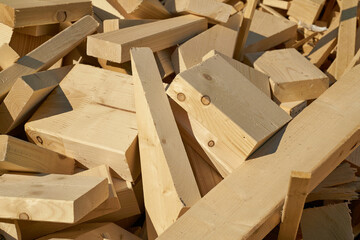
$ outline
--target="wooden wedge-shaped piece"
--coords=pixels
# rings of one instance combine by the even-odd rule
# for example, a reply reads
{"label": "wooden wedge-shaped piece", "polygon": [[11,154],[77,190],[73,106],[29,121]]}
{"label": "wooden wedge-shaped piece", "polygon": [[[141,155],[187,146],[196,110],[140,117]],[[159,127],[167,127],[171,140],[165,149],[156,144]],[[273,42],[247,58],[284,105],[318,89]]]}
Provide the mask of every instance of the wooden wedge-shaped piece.
{"label": "wooden wedge-shaped piece", "polygon": [[41,146],[75,159],[85,166],[90,168],[105,164],[109,166],[124,179],[131,182],[135,181],[140,172],[137,145],[137,129],[133,90],[133,82],[131,76],[78,63],[67,75],[60,84],[48,97],[25,125],[25,130],[30,140]]}
{"label": "wooden wedge-shaped piece", "polygon": [[78,20],[86,15],[92,15],[92,5],[90,0],[69,0],[65,2],[61,0],[46,0],[48,1],[36,0],[31,2],[19,0],[0,0],[0,12],[3,12],[0,16],[0,22],[1,22],[11,27],[16,28],[30,26],[42,25],[55,23],[68,21],[69,22]]}
{"label": "wooden wedge-shaped piece", "polygon": [[0,134],[8,133],[26,121],[36,109],[36,108],[48,95],[61,81],[71,69],[73,66],[67,66],[62,68],[41,72],[35,74],[24,76],[18,79],[17,80],[0,106]]}
{"label": "wooden wedge-shaped piece", "polygon": [[251,52],[255,52],[264,51],[276,46],[289,40],[296,37],[297,31],[297,24],[286,19],[282,19],[278,17],[268,13],[256,10],[252,19],[249,31],[243,51],[243,54]]}
{"label": "wooden wedge-shaped piece", "polygon": [[133,48],[131,50],[133,75],[135,87],[135,100],[139,133],[139,143],[145,205],[148,214],[155,229],[157,235],[161,234],[183,214],[188,209],[198,201],[201,197],[178,129],[167,97],[162,82],[152,51],[148,48]]}
{"label": "wooden wedge-shaped piece", "polygon": [[182,16],[140,25],[126,28],[115,31],[93,35],[88,37],[87,48],[87,54],[99,58],[108,60],[113,62],[122,63],[130,60],[130,48],[135,47],[150,47],[154,53],[181,43],[193,37],[203,31],[207,29],[207,22],[205,18],[191,15],[185,15],[187,16]]}
{"label": "wooden wedge-shaped piece", "polygon": [[68,158],[64,156],[36,145],[10,136],[4,135],[0,135],[0,169],[7,171],[17,171],[24,172],[45,173],[70,174],[74,173],[74,167],[75,163],[74,159]]}
{"label": "wooden wedge-shaped piece", "polygon": [[1,102],[17,79],[22,76],[32,74],[49,67],[63,57],[84,40],[86,36],[94,32],[98,26],[98,22],[90,16],[86,16],[81,19],[68,28],[58,34],[25,56],[21,58],[13,65],[0,73],[0,102]]}
{"label": "wooden wedge-shaped piece", "polygon": [[121,6],[125,12],[133,17],[143,19],[162,19],[171,17],[171,15],[161,3],[157,0],[130,0],[132,1],[124,0],[112,0]]}
{"label": "wooden wedge-shaped piece", "polygon": [[2,45],[0,42],[0,71],[9,67],[20,58],[16,51],[10,47],[7,43],[3,43]]}
{"label": "wooden wedge-shaped piece", "polygon": [[314,208],[309,208],[304,210],[303,215],[301,221],[301,225],[302,235],[304,239],[316,239],[320,240],[335,239],[352,239],[354,238],[351,221],[350,210],[347,203],[339,203],[341,204],[330,205]]}
{"label": "wooden wedge-shaped piece", "polygon": [[266,52],[256,60],[254,64],[255,68],[265,73],[270,76],[270,83],[273,95],[280,102],[301,101],[314,99],[320,96],[329,86],[329,78],[320,70],[299,53],[297,50],[291,48],[289,49],[275,50]]}
{"label": "wooden wedge-shaped piece", "polygon": [[19,219],[37,221],[55,222],[62,223],[74,223],[93,210],[108,198],[108,181],[104,178],[53,174],[42,176],[35,176],[13,175],[6,174],[0,177],[1,184],[0,193],[0,200],[1,206],[0,217],[10,219]]}
{"label": "wooden wedge-shaped piece", "polygon": [[188,112],[189,116],[194,118],[199,126],[192,129],[203,129],[194,133],[200,144],[208,154],[213,163],[222,176],[226,176],[239,166],[254,151],[291,119],[287,114],[270,99],[239,72],[228,63],[221,56],[217,55],[208,59],[202,63],[179,74],[170,85],[167,91],[169,96]]}
{"label": "wooden wedge-shaped piece", "polygon": [[353,99],[358,99],[360,92],[360,66],[356,66],[349,72],[296,117],[289,124],[270,139],[247,161],[221,182],[187,212],[165,232],[158,238],[159,240],[168,239],[197,239],[205,239],[209,240],[221,239],[225,240],[236,239],[262,239],[280,222],[281,210],[287,193],[290,174],[292,170],[312,173],[309,191],[313,190],[328,175],[360,144],[360,105]]}
{"label": "wooden wedge-shaped piece", "polygon": [[211,50],[215,50],[227,56],[232,57],[234,53],[236,41],[238,33],[239,26],[241,26],[242,19],[242,15],[233,15],[236,19],[237,23],[232,29],[230,26],[216,25],[209,29],[203,32],[189,40],[177,48],[177,52],[173,54],[173,57],[178,57],[178,59],[172,61],[180,64],[179,66],[175,66],[175,72],[178,73],[190,68],[197,64],[201,63],[203,56]]}

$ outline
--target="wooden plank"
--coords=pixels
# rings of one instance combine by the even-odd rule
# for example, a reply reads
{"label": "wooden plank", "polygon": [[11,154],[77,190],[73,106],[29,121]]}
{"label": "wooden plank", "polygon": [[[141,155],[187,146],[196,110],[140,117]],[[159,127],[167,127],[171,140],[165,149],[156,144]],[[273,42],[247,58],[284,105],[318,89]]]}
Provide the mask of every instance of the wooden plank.
{"label": "wooden plank", "polygon": [[290,5],[287,15],[288,15],[296,19],[304,22],[307,24],[313,24],[318,18],[325,3],[325,0],[293,0]]}
{"label": "wooden plank", "polygon": [[289,1],[279,0],[263,0],[263,4],[268,6],[277,8],[285,10],[288,10],[290,5],[290,2]]}
{"label": "wooden plank", "polygon": [[314,99],[320,96],[329,86],[329,79],[325,74],[312,64],[295,49],[283,49],[279,50],[267,51],[256,60],[254,64],[255,68],[265,73],[270,76],[270,84],[272,91],[274,97],[280,102],[300,101]]}
{"label": "wooden plank", "polygon": [[53,174],[37,177],[37,176],[11,175],[7,174],[0,177],[1,183],[0,196],[1,208],[0,217],[3,218],[64,223],[74,223],[93,210],[109,197],[107,180],[103,178],[68,175]]}
{"label": "wooden plank", "polygon": [[175,66],[175,72],[178,73],[190,68],[202,62],[202,57],[211,50],[215,50],[227,56],[232,57],[234,53],[239,28],[242,22],[242,15],[237,14],[234,15],[236,23],[234,27],[226,25],[216,25],[194,37],[184,43],[177,48],[177,53],[174,53],[172,57],[176,57],[180,58],[172,61],[180,64],[179,66]]}
{"label": "wooden plank", "polygon": [[13,28],[50,24],[67,21],[69,22],[78,20],[87,15],[92,15],[92,5],[90,0],[71,0],[64,2],[60,0],[51,0],[47,1],[37,0],[30,2],[19,0],[0,0],[0,12],[3,12],[0,16],[0,22],[1,22]]}
{"label": "wooden plank", "polygon": [[133,240],[140,240],[140,238],[124,229],[113,223],[84,223],[59,232],[55,233],[39,238],[38,240],[56,240],[63,239],[72,240],[95,239],[101,237],[101,239],[110,239]]}
{"label": "wooden plank", "polygon": [[309,60],[312,63],[316,66],[319,67],[323,64],[335,47],[337,43],[338,30],[340,17],[336,17],[329,27],[330,28],[326,31],[325,31],[323,36],[322,37],[308,55],[306,56]]}
{"label": "wooden plank", "polygon": [[356,181],[358,180],[358,177],[355,175],[357,171],[357,169],[353,167],[348,163],[344,162],[341,164],[331,173],[316,187],[320,188],[324,188],[331,187]]}
{"label": "wooden plank", "polygon": [[283,19],[288,19],[286,18],[280,13],[274,9],[261,3],[259,3],[260,8],[261,6],[262,11],[268,12],[269,13],[273,15]]}
{"label": "wooden plank", "polygon": [[51,39],[51,36],[46,36],[48,35],[43,36],[39,36],[37,37],[20,33],[18,32],[13,32],[9,45],[17,52],[20,57],[23,57],[50,39]]}
{"label": "wooden plank", "polygon": [[74,159],[68,158],[64,156],[43,148],[39,147],[34,144],[29,143],[13,137],[5,135],[0,135],[1,148],[0,169],[8,171],[15,171],[39,173],[74,174],[74,167],[75,163]]}
{"label": "wooden plank", "polygon": [[215,0],[209,0],[205,1],[199,0],[169,0],[165,2],[165,6],[168,10],[170,12],[174,14],[180,13],[181,14],[191,13],[192,14],[205,17],[213,21],[217,22],[226,23],[231,15],[237,11],[231,6],[227,4],[219,2]]}
{"label": "wooden plank", "polygon": [[109,195],[107,199],[96,208],[88,214],[83,218],[80,220],[83,222],[99,217],[103,216],[106,214],[119,210],[121,207],[118,197],[116,193],[109,166],[104,165],[100,165],[100,166],[78,173],[75,175],[82,176],[103,177],[107,179],[108,181]]}
{"label": "wooden plank", "polygon": [[0,134],[8,133],[29,119],[36,109],[52,90],[56,87],[72,68],[72,66],[68,66],[62,68],[41,72],[30,75],[24,76],[16,80],[9,92],[0,106]]}
{"label": "wooden plank", "polygon": [[[133,95],[133,82],[131,76],[110,71],[86,65],[78,64],[67,75],[60,84],[48,97],[26,124],[25,128],[28,138],[36,144],[75,159],[88,168],[106,164],[113,169],[124,179],[131,182],[135,181],[140,172],[139,159],[137,151],[137,128]],[[83,129],[87,129],[85,135]]]}
{"label": "wooden plank", "polygon": [[[239,72],[229,64],[220,56],[216,55],[200,64],[179,74],[170,85],[167,91],[168,95],[182,107],[201,125],[195,129],[201,129],[196,135],[201,146],[206,147],[210,158],[217,169],[223,176],[227,175],[240,165],[245,159],[273,134],[289,121],[290,117]],[[229,139],[238,139],[236,142]]]}
{"label": "wooden plank", "polygon": [[92,2],[94,14],[95,15],[102,21],[104,21],[108,19],[113,19],[117,18],[119,19],[124,17],[122,14],[107,1],[101,0],[92,0]]}
{"label": "wooden plank", "polygon": [[41,25],[18,28],[15,28],[14,31],[20,33],[37,37],[37,36],[52,35],[50,36],[57,34],[59,31],[59,24],[55,24],[57,23],[53,24]]}
{"label": "wooden plank", "polygon": [[279,18],[279,17],[261,11],[255,10],[254,17],[253,17],[249,31],[249,34],[244,47],[244,53],[257,52],[264,51],[276,46],[289,40],[296,37],[297,33],[297,24],[291,21]]}
{"label": "wooden plank", "polygon": [[354,237],[352,230],[350,211],[347,203],[339,203],[341,204],[330,205],[314,208],[309,208],[304,210],[303,215],[301,221],[301,226],[302,234],[304,239],[317,239],[321,240],[330,239],[353,239]]}
{"label": "wooden plank", "polygon": [[161,3],[157,0],[134,0],[130,1],[126,0],[115,0],[119,3],[118,4],[122,6],[126,13],[136,18],[145,19],[163,19],[171,17],[171,15]]}
{"label": "wooden plank", "polygon": [[248,39],[248,37],[253,17],[254,17],[255,11],[257,4],[258,0],[250,0],[247,4],[247,6],[244,13],[244,19],[237,37],[236,45],[235,50],[233,55],[234,59],[236,59],[240,61],[243,60],[243,53],[244,55],[243,49],[245,46]]}
{"label": "wooden plank", "polygon": [[0,102],[1,102],[17,79],[22,76],[32,74],[49,67],[68,53],[75,47],[83,41],[86,36],[92,33],[96,30],[98,24],[91,16],[86,16],[77,22],[31,52],[25,56],[21,58],[13,65],[0,73]]}
{"label": "wooden plank", "polygon": [[[313,190],[337,165],[359,145],[360,135],[359,127],[360,115],[360,105],[353,100],[360,94],[360,66],[357,66],[344,76],[341,82],[337,82],[273,137],[268,141],[252,156],[250,161],[244,163],[225,179],[189,210],[163,234],[158,239],[168,239],[205,239],[209,240],[222,239],[250,239],[256,235],[257,239],[261,239],[267,235],[269,231],[280,222],[280,214],[287,192],[290,174],[292,170],[312,173],[312,178],[309,191]],[[263,226],[268,226],[267,231],[261,230]]]}
{"label": "wooden plank", "polygon": [[341,14],[339,28],[338,36],[337,53],[337,58],[341,61],[336,61],[335,76],[336,80],[340,78],[351,61],[355,54],[356,33],[357,17],[357,12],[358,0],[350,0],[346,1],[341,1]]}
{"label": "wooden plank", "polygon": [[96,57],[119,63],[122,63],[130,60],[130,47],[150,47],[154,52],[162,50],[183,42],[203,31],[207,28],[207,21],[203,18],[195,16],[187,15],[140,25],[105,33],[93,35],[88,37],[87,48],[87,54]]}
{"label": "wooden plank", "polygon": [[8,44],[9,43],[13,33],[13,29],[10,27],[0,22],[0,45],[6,43]]}
{"label": "wooden plank", "polygon": [[146,210],[154,226],[157,235],[162,234],[172,223],[201,198],[189,161],[173,116],[171,110],[152,51],[148,48],[133,48],[131,51],[133,73],[135,88],[135,100],[139,133],[139,140],[142,177],[144,186],[144,197]]}
{"label": "wooden plank", "polygon": [[359,49],[348,65],[344,72],[344,74],[350,70],[356,65],[360,63],[360,49]]}
{"label": "wooden plank", "polygon": [[307,107],[307,101],[295,101],[291,102],[286,102],[280,103],[280,105],[279,106],[293,118],[295,117],[303,110]]}
{"label": "wooden plank", "polygon": [[0,45],[0,70],[6,69],[7,68],[11,66],[15,62],[19,59],[19,55],[6,43]]}
{"label": "wooden plank", "polygon": [[294,170],[291,174],[288,192],[285,199],[284,208],[282,214],[282,218],[279,231],[278,240],[296,240],[297,233],[303,210],[306,198],[308,194],[311,177],[311,173],[299,172],[295,172]]}
{"label": "wooden plank", "polygon": [[306,200],[306,202],[320,201],[348,201],[357,200],[359,199],[360,183],[359,181],[355,181],[357,182],[352,182],[335,186],[334,187],[320,188],[315,188],[308,196]]}
{"label": "wooden plank", "polygon": [[243,75],[260,90],[264,93],[270,98],[271,98],[271,92],[269,82],[269,77],[263,73],[259,71],[258,71],[251,67],[225,55],[215,50],[212,50],[206,55],[201,59],[204,61],[216,55],[219,55]]}

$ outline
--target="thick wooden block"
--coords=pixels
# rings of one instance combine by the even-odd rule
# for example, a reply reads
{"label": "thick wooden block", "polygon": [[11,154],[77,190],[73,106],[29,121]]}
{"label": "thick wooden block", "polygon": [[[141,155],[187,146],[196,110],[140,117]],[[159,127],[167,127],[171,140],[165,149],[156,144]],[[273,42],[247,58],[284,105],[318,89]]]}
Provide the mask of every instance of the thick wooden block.
{"label": "thick wooden block", "polygon": [[313,24],[317,18],[318,18],[325,3],[325,0],[292,0],[287,15],[288,15],[296,19],[296,20],[300,20],[308,24]]}
{"label": "thick wooden block", "polygon": [[80,240],[89,239],[87,240],[95,239],[99,239],[100,236],[103,240],[107,239],[132,240],[140,240],[140,238],[124,229],[113,223],[84,223],[59,232],[55,233],[39,238],[38,240]]}
{"label": "thick wooden block", "polygon": [[64,156],[31,143],[23,141],[19,139],[10,136],[4,135],[0,135],[0,147],[1,151],[0,164],[0,169],[8,171],[17,171],[24,172],[45,173],[68,174],[74,174],[74,167],[75,163],[74,159],[68,158]]}
{"label": "thick wooden block", "polygon": [[269,81],[269,77],[265,74],[245,64],[214,50],[212,50],[202,58],[203,61],[216,55],[219,55],[225,60],[233,67],[237,70],[243,75],[260,90],[270,98],[271,98],[271,93]]}
{"label": "thick wooden block", "polygon": [[181,43],[207,29],[207,23],[206,19],[197,16],[187,15],[140,25],[105,33],[93,35],[88,37],[87,48],[87,54],[96,57],[119,63],[122,63],[130,60],[130,48],[135,47],[150,47],[155,52],[168,48]]}
{"label": "thick wooden block", "polygon": [[311,63],[296,50],[294,49],[285,49],[279,50],[267,51],[256,60],[254,64],[255,68],[265,73],[270,76],[270,84],[274,97],[281,102],[300,101],[314,99],[320,96],[329,86],[329,79],[325,74]]}
{"label": "thick wooden block", "polygon": [[171,15],[161,3],[157,0],[130,0],[132,1],[124,0],[115,0],[124,10],[125,12],[133,17],[143,19],[162,19],[171,17]]}
{"label": "thick wooden block", "polygon": [[41,72],[35,74],[24,76],[16,80],[16,81],[0,106],[0,133],[8,133],[29,119],[39,105],[48,95],[61,81],[71,69],[73,66],[68,66],[62,68]]}
{"label": "thick wooden block", "polygon": [[109,195],[107,199],[91,212],[88,214],[83,218],[80,220],[83,222],[99,217],[103,216],[109,213],[119,210],[121,207],[116,191],[114,185],[110,171],[111,171],[109,167],[105,165],[100,165],[100,166],[93,168],[90,169],[76,174],[78,176],[105,177],[108,181],[108,183]]}
{"label": "thick wooden block", "polygon": [[108,198],[109,193],[107,180],[103,178],[53,174],[42,176],[37,176],[11,175],[7,174],[0,177],[1,184],[0,193],[0,200],[1,206],[0,217],[10,219],[19,219],[37,221],[55,222],[62,223],[74,223],[93,210]]}
{"label": "thick wooden block", "polygon": [[309,208],[304,210],[301,221],[301,225],[302,235],[304,239],[317,239],[321,240],[332,239],[353,239],[354,237],[352,230],[350,211],[347,203],[339,203],[341,204],[330,205],[314,208]]}
{"label": "thick wooden block", "polygon": [[241,164],[244,160],[273,134],[289,121],[290,117],[247,79],[220,56],[217,55],[208,59],[202,63],[179,74],[170,85],[167,91],[169,96],[188,112],[188,114],[198,121],[202,130],[195,134],[199,142],[206,150],[217,169],[224,177],[230,173]]}
{"label": "thick wooden block", "polygon": [[90,0],[69,0],[65,2],[60,0],[49,0],[45,1],[39,0],[35,0],[30,2],[19,0],[0,0],[0,12],[3,12],[0,16],[0,22],[1,22],[13,28],[41,25],[49,24],[68,21],[69,22],[78,20],[86,15],[92,15],[92,5]]}
{"label": "thick wooden block", "polygon": [[312,178],[309,189],[310,192],[331,173],[346,156],[350,154],[358,145],[360,138],[359,124],[360,120],[360,105],[353,101],[360,95],[360,66],[357,66],[344,76],[342,80],[336,83],[273,137],[268,141],[247,161],[226,178],[189,210],[163,234],[158,239],[168,239],[205,239],[209,240],[222,239],[263,239],[280,221],[282,207],[287,193],[290,174],[293,170],[312,173]]}
{"label": "thick wooden block", "polygon": [[181,45],[177,48],[177,52],[173,54],[173,58],[176,57],[179,59],[173,60],[173,63],[179,63],[179,65],[174,67],[177,73],[184,71],[202,62],[202,57],[206,54],[211,50],[215,50],[227,56],[232,57],[234,53],[238,32],[239,27],[242,21],[242,15],[235,15],[237,23],[234,27],[220,25],[216,25],[209,29],[192,38]]}
{"label": "thick wooden block", "polygon": [[244,49],[244,53],[264,51],[276,46],[289,40],[296,37],[297,31],[297,24],[288,20],[279,18],[279,17],[260,11],[256,10],[253,16],[248,35]]}
{"label": "thick wooden block", "polygon": [[154,56],[150,48],[133,48],[131,51],[133,76],[135,87],[135,100],[137,115],[137,120],[139,131],[139,142],[142,177],[143,181],[145,207],[158,236],[160,235],[188,209],[193,205],[201,198],[200,193],[187,156],[167,97],[162,82],[155,60]]}
{"label": "thick wooden block", "polygon": [[230,5],[214,0],[209,0],[205,1],[199,0],[169,0],[165,2],[165,6],[170,12],[175,14],[177,13],[184,14],[189,13],[209,18],[211,20],[218,22],[226,23],[231,15],[237,11]]}
{"label": "thick wooden block", "polygon": [[137,142],[137,128],[133,95],[133,84],[131,76],[89,66],[79,64],[74,67],[60,84],[49,96],[39,108],[25,126],[28,138],[37,144],[75,159],[88,168],[106,164],[116,171],[125,180],[133,182],[139,174],[139,164]]}
{"label": "thick wooden block", "polygon": [[17,79],[22,76],[32,74],[51,66],[83,41],[86,36],[94,32],[98,26],[98,23],[90,16],[86,16],[78,21],[70,27],[66,29],[25,56],[21,58],[13,65],[0,73],[0,102],[1,102]]}
{"label": "thick wooden block", "polygon": [[16,51],[15,51],[6,43],[2,44],[0,44],[0,70],[3,70],[9,67],[16,62],[19,58],[19,56]]}

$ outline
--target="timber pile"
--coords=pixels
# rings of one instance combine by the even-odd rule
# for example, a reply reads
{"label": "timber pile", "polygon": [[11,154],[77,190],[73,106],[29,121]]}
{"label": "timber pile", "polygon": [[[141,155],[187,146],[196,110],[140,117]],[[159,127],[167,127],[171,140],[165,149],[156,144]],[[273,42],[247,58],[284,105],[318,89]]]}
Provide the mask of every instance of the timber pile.
{"label": "timber pile", "polygon": [[0,239],[12,240],[53,239],[121,239],[125,240],[146,239],[174,240],[223,239],[351,239],[360,234],[360,75],[360,26],[358,0],[205,0],[46,0],[0,0]]}

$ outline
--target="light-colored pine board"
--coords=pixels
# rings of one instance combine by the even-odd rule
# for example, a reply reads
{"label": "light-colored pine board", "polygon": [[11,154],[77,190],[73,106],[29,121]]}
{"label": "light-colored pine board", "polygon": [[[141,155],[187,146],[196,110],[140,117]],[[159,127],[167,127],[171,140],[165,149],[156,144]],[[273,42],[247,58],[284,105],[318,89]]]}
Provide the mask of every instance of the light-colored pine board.
{"label": "light-colored pine board", "polygon": [[288,15],[296,19],[296,20],[300,20],[306,23],[307,24],[313,24],[317,18],[318,18],[325,3],[325,0],[292,0],[287,15]]}
{"label": "light-colored pine board", "polygon": [[178,73],[190,68],[200,63],[201,63],[203,56],[213,49],[227,56],[232,57],[234,53],[238,32],[239,26],[241,26],[242,20],[242,15],[237,14],[233,16],[236,18],[237,22],[234,27],[225,25],[225,26],[218,24],[203,32],[189,40],[184,43],[177,48],[177,53],[173,53],[173,58],[178,56],[178,59],[172,61],[175,63],[179,63],[179,66],[175,66],[175,72]]}
{"label": "light-colored pine board", "polygon": [[195,16],[187,15],[140,25],[105,33],[93,35],[88,37],[87,48],[87,54],[91,56],[108,60],[113,62],[122,63],[130,60],[130,47],[150,47],[155,52],[168,48],[185,41],[203,31],[207,29],[207,21],[203,18]]}
{"label": "light-colored pine board", "polygon": [[35,0],[31,2],[19,0],[1,0],[0,3],[0,22],[14,28],[50,24],[67,21],[69,22],[76,21],[87,15],[92,15],[92,5],[90,0],[69,0],[65,2],[61,0],[49,0],[45,1],[39,0]]}
{"label": "light-colored pine board", "polygon": [[181,215],[201,198],[189,161],[173,116],[153,54],[150,48],[133,48],[131,51],[133,76],[135,87],[135,102],[137,114],[137,120],[139,132],[139,144],[142,176],[144,187],[144,197],[146,210],[154,226],[157,235],[160,235]]}
{"label": "light-colored pine board", "polygon": [[359,49],[348,65],[344,72],[344,74],[347,72],[356,65],[360,63],[360,49]]}
{"label": "light-colored pine board", "polygon": [[[90,168],[105,164],[109,166],[124,179],[131,182],[135,181],[140,171],[137,149],[137,129],[133,90],[133,82],[131,76],[118,73],[86,65],[78,64],[70,71],[60,84],[49,96],[25,125],[25,129],[29,139],[39,145],[70,157],[74,158],[86,167]],[[83,133],[86,128],[86,134]]]}
{"label": "light-colored pine board", "polygon": [[1,209],[0,218],[17,219],[63,223],[74,223],[93,210],[109,197],[107,180],[103,178],[68,175],[53,174],[42,176],[35,176],[13,175],[6,174],[0,177],[1,183],[0,195]]}
{"label": "light-colored pine board", "polygon": [[37,239],[40,240],[71,240],[100,239],[100,238],[104,240],[109,239],[132,240],[140,240],[140,238],[124,229],[113,223],[84,223],[56,233],[54,233]]}
{"label": "light-colored pine board", "polygon": [[280,13],[274,9],[261,3],[259,3],[260,8],[261,6],[262,11],[268,12],[269,13],[273,15],[283,19],[288,19],[286,18]]}
{"label": "light-colored pine board", "polygon": [[336,57],[339,61],[336,61],[335,76],[336,79],[340,79],[340,78],[345,71],[348,66],[353,58],[355,54],[356,34],[357,18],[357,14],[358,0],[349,0],[347,1],[341,1],[341,12],[339,28],[338,34],[337,53]]}
{"label": "light-colored pine board", "polygon": [[269,51],[266,52],[257,59],[254,64],[255,68],[265,73],[270,76],[270,84],[274,97],[280,102],[301,101],[314,99],[320,96],[329,86],[329,79],[325,74],[299,53],[297,50],[291,48],[289,49],[285,49]]}
{"label": "light-colored pine board", "polygon": [[290,5],[290,2],[285,0],[286,1],[282,0],[263,0],[263,4],[267,6],[268,6],[281,9],[286,10],[288,10]]}
{"label": "light-colored pine board", "polygon": [[252,21],[254,17],[255,12],[258,0],[251,0],[247,2],[247,5],[245,9],[244,14],[243,22],[239,31],[236,42],[236,47],[233,55],[234,59],[236,59],[240,61],[243,60],[244,51],[243,49],[245,46],[248,39],[250,29]]}
{"label": "light-colored pine board", "polygon": [[302,234],[304,239],[316,239],[320,240],[337,239],[342,240],[353,239],[354,237],[352,230],[350,211],[347,203],[340,203],[342,204],[329,205],[321,207],[305,209],[301,220],[301,226]]}
{"label": "light-colored pine board", "polygon": [[280,18],[271,14],[256,10],[255,11],[250,27],[248,37],[245,44],[244,49],[244,53],[264,51],[276,46],[289,40],[295,38],[297,30],[297,24],[288,20]]}
{"label": "light-colored pine board", "polygon": [[67,74],[71,70],[72,66],[67,66],[62,68],[40,72],[30,75],[24,76],[16,80],[13,86],[4,100],[0,105],[0,134],[8,133],[29,119],[39,105],[48,95],[61,81]]}
{"label": "light-colored pine board", "polygon": [[113,7],[108,1],[104,0],[92,0],[93,9],[94,13],[101,21],[105,21],[107,19],[113,19],[117,18],[119,19],[123,18],[122,14]]}
{"label": "light-colored pine board", "polygon": [[74,159],[68,158],[64,156],[31,143],[10,136],[4,135],[0,135],[1,149],[0,165],[0,169],[8,171],[19,171],[23,172],[44,173],[69,174],[74,174],[74,169],[75,163]]}
{"label": "light-colored pine board", "polygon": [[13,33],[13,29],[10,27],[0,22],[0,45],[6,43],[8,44],[9,43]]}
{"label": "light-colored pine board", "polygon": [[210,20],[218,22],[226,23],[231,15],[237,11],[230,5],[213,0],[167,0],[165,6],[169,12],[176,14],[178,13],[183,14],[189,13],[200,16],[206,17]]}
{"label": "light-colored pine board", "polygon": [[20,239],[16,229],[16,225],[15,225],[14,221],[10,220],[4,220],[2,219],[0,223],[0,234],[7,240],[16,240]]}
{"label": "light-colored pine board", "polygon": [[116,193],[109,166],[104,165],[100,165],[100,166],[75,174],[78,176],[84,176],[101,177],[105,177],[108,181],[109,194],[108,199],[107,199],[91,212],[83,218],[80,220],[83,222],[99,217],[100,217],[106,214],[119,210],[121,207],[118,197]]}
{"label": "light-colored pine board", "polygon": [[145,19],[163,19],[171,17],[171,15],[161,3],[157,0],[130,0],[132,1],[124,0],[116,0],[119,5],[124,9],[126,13],[136,18]]}
{"label": "light-colored pine board", "polygon": [[49,24],[45,25],[41,25],[18,28],[15,28],[14,31],[20,33],[33,36],[54,35],[58,33],[59,31],[59,24]]}
{"label": "light-colored pine board", "polygon": [[[199,129],[195,134],[201,146],[205,147],[207,153],[219,172],[224,176],[226,176],[243,163],[245,159],[273,134],[289,121],[291,118],[260,90],[228,63],[221,56],[217,55],[200,64],[179,74],[170,85],[167,91],[168,95],[182,107],[201,125],[193,129]],[[232,141],[229,139],[237,139],[237,141]]]}
{"label": "light-colored pine board", "polygon": [[[179,219],[163,234],[157,239],[180,239],[195,240],[204,239],[210,240],[221,239],[227,240],[238,239],[263,239],[280,221],[280,214],[288,188],[288,182],[291,171],[311,172],[312,176],[309,191],[313,190],[343,159],[353,151],[360,139],[359,123],[360,119],[360,105],[353,100],[358,97],[360,92],[360,66],[356,66],[348,74],[344,75],[342,81],[337,82],[280,131],[268,141],[252,156],[250,161],[244,163],[200,200]],[[264,231],[264,226],[268,226]]]}
{"label": "light-colored pine board", "polygon": [[282,214],[282,216],[278,238],[278,240],[295,240],[297,236],[297,233],[303,210],[306,198],[308,194],[311,177],[311,173],[299,172],[295,171],[291,173],[289,187],[288,192],[286,196]]}
{"label": "light-colored pine board", "polygon": [[94,32],[98,26],[98,23],[90,16],[85,16],[70,27],[66,29],[25,56],[21,58],[13,65],[0,73],[0,101],[2,101],[16,80],[22,76],[32,74],[49,67],[63,57],[84,40],[86,36]]}
{"label": "light-colored pine board", "polygon": [[280,103],[280,105],[279,106],[293,118],[295,117],[303,110],[307,107],[307,101],[295,101],[291,102],[286,102]]}
{"label": "light-colored pine board", "polygon": [[320,67],[325,61],[333,50],[337,44],[338,33],[339,21],[340,17],[336,17],[332,23],[330,25],[328,30],[324,32],[324,34],[320,40],[319,40],[315,46],[306,57],[310,60],[310,62],[314,64],[315,66]]}
{"label": "light-colored pine board", "polygon": [[0,70],[6,69],[16,62],[19,58],[19,56],[16,51],[15,51],[6,43],[2,44],[0,44]]}
{"label": "light-colored pine board", "polygon": [[219,55],[230,64],[243,75],[260,90],[264,93],[270,98],[271,98],[271,93],[269,81],[269,77],[263,73],[251,67],[225,55],[215,50],[212,50],[201,59],[204,61],[209,58],[216,55]]}
{"label": "light-colored pine board", "polygon": [[105,19],[103,25],[104,23],[104,32],[108,32],[112,31],[129,27],[131,27],[147,23],[149,23],[157,21],[158,20],[152,19]]}

